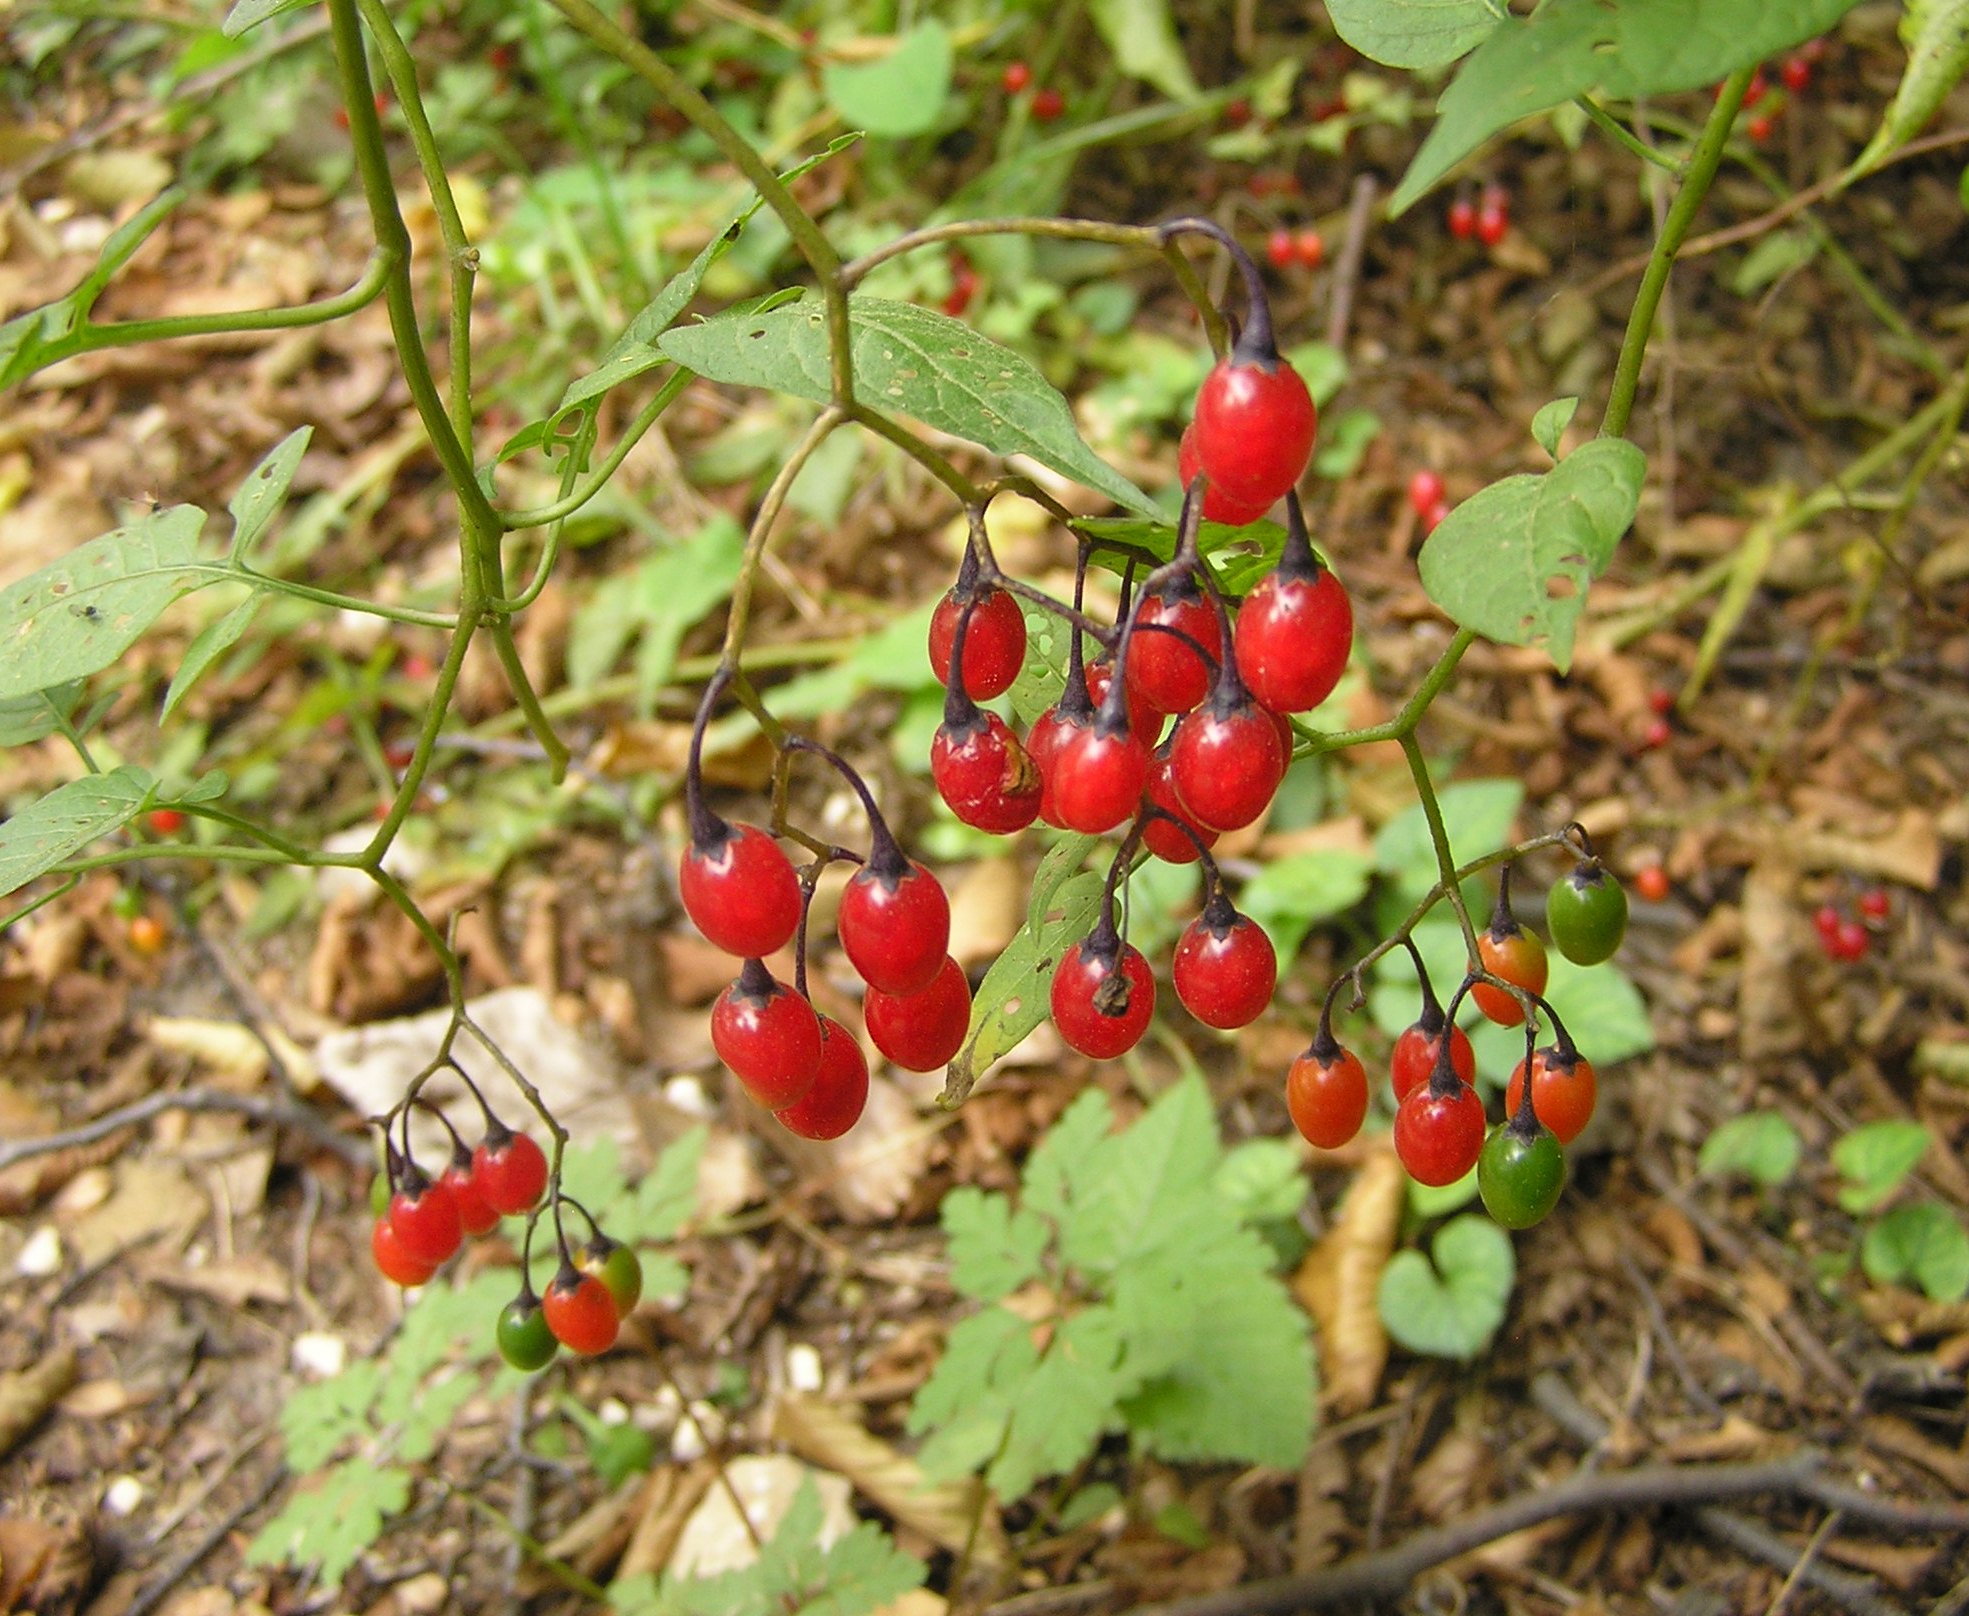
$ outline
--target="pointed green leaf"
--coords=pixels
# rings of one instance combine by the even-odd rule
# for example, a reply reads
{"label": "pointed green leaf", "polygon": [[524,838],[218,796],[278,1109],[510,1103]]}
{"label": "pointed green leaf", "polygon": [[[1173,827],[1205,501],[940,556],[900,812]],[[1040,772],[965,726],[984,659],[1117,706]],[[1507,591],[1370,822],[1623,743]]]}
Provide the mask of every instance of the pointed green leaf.
{"label": "pointed green leaf", "polygon": [[1577,411],[1580,400],[1574,396],[1550,401],[1536,412],[1531,423],[1531,435],[1555,461],[1559,458],[1560,440]]}
{"label": "pointed green leaf", "polygon": [[1426,592],[1458,624],[1506,645],[1543,644],[1562,673],[1570,667],[1574,634],[1591,581],[1602,573],[1634,517],[1647,464],[1641,451],[1622,439],[1602,438],[1582,446],[1548,473],[1512,475],[1482,490],[1455,508],[1425,541],[1418,563]]}
{"label": "pointed green leaf", "polygon": [[1969,0],[1907,0],[1899,30],[1909,58],[1902,80],[1877,132],[1847,173],[1848,182],[1876,169],[1897,149],[1918,133],[1969,69]]}
{"label": "pointed green leaf", "polygon": [[1797,1169],[1803,1146],[1795,1127],[1780,1113],[1766,1110],[1727,1119],[1708,1134],[1698,1154],[1698,1170],[1708,1177],[1741,1172],[1768,1188],[1786,1182]]}
{"label": "pointed green leaf", "polygon": [[189,505],[158,510],[140,521],[83,544],[62,559],[0,591],[0,701],[100,671],[118,660],[173,600],[208,581],[188,569],[194,560],[194,543],[204,523],[204,512]]}
{"label": "pointed green leaf", "polygon": [[1836,1142],[1831,1151],[1831,1159],[1845,1181],[1837,1197],[1844,1210],[1857,1213],[1874,1209],[1891,1197],[1919,1162],[1930,1144],[1929,1130],[1920,1123],[1901,1120],[1886,1120],[1854,1129]]}
{"label": "pointed green leaf", "polygon": [[168,720],[182,701],[211,665],[241,638],[258,610],[262,598],[255,592],[200,632],[188,646],[168,689],[160,713],[160,720]]}
{"label": "pointed green leaf", "polygon": [[243,481],[228,505],[235,524],[229,554],[235,561],[242,556],[281,508],[293,477],[310,442],[313,428],[303,425],[277,444]]}
{"label": "pointed green leaf", "polygon": [[[1068,403],[1027,359],[944,315],[891,300],[860,296],[851,302],[851,347],[857,394],[867,404],[973,441],[1000,455],[1028,454],[1058,472],[1144,514],[1156,514],[1149,497],[1101,461],[1081,438]],[[819,298],[809,295],[766,312],[727,316],[666,332],[659,345],[675,362],[718,382],[770,389],[823,403],[832,397],[826,319]]]}
{"label": "pointed green leaf", "polygon": [[959,1186],[945,1197],[939,1214],[948,1241],[953,1283],[961,1293],[983,1302],[997,1301],[1022,1286],[1038,1272],[1040,1257],[1050,1237],[1045,1221],[1028,1209],[1015,1210],[1005,1195],[985,1193],[972,1186]]}
{"label": "pointed green leaf", "polygon": [[273,18],[311,3],[313,0],[236,0],[221,24],[222,32],[228,37],[237,37]]}
{"label": "pointed green leaf", "polygon": [[1183,50],[1166,0],[1091,0],[1089,10],[1122,73],[1149,83],[1175,101],[1195,100],[1200,92]]}
{"label": "pointed green leaf", "polygon": [[105,774],[88,776],[67,782],[0,823],[0,897],[11,893],[86,849],[91,843],[128,823],[148,803],[156,781],[143,770],[127,764]]}
{"label": "pointed green leaf", "polygon": [[824,69],[823,83],[828,99],[846,122],[876,136],[902,138],[924,133],[937,125],[950,89],[955,53],[949,29],[941,22],[929,17],[901,38],[888,56],[863,64],[831,63]]}
{"label": "pointed green leaf", "polygon": [[45,690],[34,691],[0,701],[0,747],[11,747],[29,744],[53,732],[72,716],[84,688],[82,680],[72,680]]}
{"label": "pointed green leaf", "polygon": [[1327,12],[1341,38],[1360,53],[1386,66],[1424,71],[1448,65],[1479,45],[1502,21],[1501,9],[1491,0],[1327,0]]}

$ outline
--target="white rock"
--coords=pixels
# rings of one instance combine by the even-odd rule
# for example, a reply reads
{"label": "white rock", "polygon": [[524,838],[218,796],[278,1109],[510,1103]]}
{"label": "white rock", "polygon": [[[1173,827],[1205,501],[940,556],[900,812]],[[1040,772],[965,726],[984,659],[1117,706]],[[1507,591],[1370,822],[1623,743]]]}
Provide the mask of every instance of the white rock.
{"label": "white rock", "polygon": [[24,1277],[45,1278],[57,1273],[62,1265],[63,1256],[60,1238],[53,1225],[43,1225],[30,1236],[21,1249],[16,1260],[16,1271]]}
{"label": "white rock", "polygon": [[789,1389],[800,1392],[818,1392],[824,1384],[824,1369],[819,1352],[809,1343],[795,1343],[789,1347],[786,1356],[786,1376]]}
{"label": "white rock", "polygon": [[105,1491],[103,1508],[110,1513],[122,1517],[133,1515],[143,1501],[145,1490],[142,1484],[132,1476],[124,1475],[116,1478]]}
{"label": "white rock", "polygon": [[343,1338],[322,1332],[308,1332],[296,1337],[292,1347],[292,1360],[296,1370],[319,1379],[324,1379],[340,1373],[347,1363],[347,1346]]}

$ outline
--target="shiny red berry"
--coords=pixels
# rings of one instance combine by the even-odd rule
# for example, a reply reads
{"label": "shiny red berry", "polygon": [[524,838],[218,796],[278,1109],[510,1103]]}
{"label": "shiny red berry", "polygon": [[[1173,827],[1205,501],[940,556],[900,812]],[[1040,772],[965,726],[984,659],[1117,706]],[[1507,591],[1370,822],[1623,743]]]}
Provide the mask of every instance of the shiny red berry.
{"label": "shiny red berry", "polygon": [[1433,1082],[1412,1089],[1397,1110],[1393,1133],[1396,1152],[1409,1175],[1426,1186],[1441,1187],[1458,1181],[1476,1165],[1486,1135],[1484,1107],[1473,1086],[1454,1079],[1452,1088],[1441,1094]]}
{"label": "shiny red berry", "polygon": [[1810,84],[1812,73],[1811,64],[1803,56],[1793,56],[1785,59],[1781,67],[1781,79],[1786,88],[1794,94],[1802,93]]}
{"label": "shiny red berry", "polygon": [[1269,1006],[1276,985],[1277,963],[1274,947],[1262,927],[1237,912],[1219,892],[1179,937],[1173,955],[1172,980],[1179,999],[1195,1018],[1214,1028],[1228,1030],[1246,1026]]}
{"label": "shiny red berry", "polygon": [[1222,630],[1216,613],[1193,581],[1183,578],[1145,594],[1137,604],[1126,650],[1126,677],[1131,693],[1166,713],[1184,713],[1197,706],[1209,691],[1214,661],[1223,655]]}
{"label": "shiny red berry", "polygon": [[901,870],[877,867],[890,861],[872,857],[844,888],[837,921],[837,934],[852,966],[865,982],[888,993],[907,995],[926,988],[939,972],[948,949],[950,922],[948,898],[934,875],[924,865],[893,855]]}
{"label": "shiny red berry", "polygon": [[412,1288],[426,1284],[436,1272],[438,1263],[424,1261],[413,1256],[405,1249],[391,1219],[387,1216],[377,1219],[372,1229],[371,1247],[373,1261],[384,1278],[401,1287]]}
{"label": "shiny red berry", "polygon": [[1040,122],[1048,122],[1056,120],[1064,114],[1066,107],[1064,95],[1058,89],[1044,88],[1034,93],[1031,103],[1031,117]]}
{"label": "shiny red berry", "polygon": [[721,993],[713,1006],[710,1022],[713,1045],[720,1059],[735,1073],[754,1099],[771,1111],[781,1109],[802,1099],[814,1082],[820,1063],[820,1031],[817,1016],[807,999],[775,980],[759,960],[747,960],[738,980]]}
{"label": "shiny red berry", "polygon": [[1446,498],[1446,488],[1440,475],[1432,470],[1424,469],[1415,472],[1408,483],[1407,496],[1411,508],[1418,517],[1424,517],[1438,503]]}
{"label": "shiny red berry", "polygon": [[148,826],[159,835],[172,836],[183,830],[186,822],[186,816],[182,811],[172,808],[160,808],[151,811],[147,817]]}
{"label": "shiny red berry", "polygon": [[473,1175],[489,1206],[502,1215],[526,1213],[539,1204],[549,1179],[549,1165],[543,1150],[532,1137],[499,1126],[490,1130],[473,1153]]}
{"label": "shiny red berry", "polygon": [[1322,567],[1309,576],[1280,568],[1259,581],[1240,610],[1233,633],[1239,674],[1252,695],[1267,708],[1284,713],[1309,711],[1319,706],[1338,684],[1350,657],[1355,632],[1351,600],[1331,570]]}
{"label": "shiny red berry", "polygon": [[1441,500],[1429,508],[1418,521],[1418,527],[1425,538],[1432,533],[1449,516],[1451,508],[1447,500]]}
{"label": "shiny red berry", "polygon": [[777,952],[791,941],[800,915],[799,885],[790,861],[770,835],[756,826],[713,821],[719,828],[713,840],[693,843],[684,856],[679,869],[679,889],[685,910],[699,930],[717,947],[741,957],[761,957]]}
{"label": "shiny red berry", "polygon": [[866,1060],[855,1037],[839,1022],[824,1015],[819,1017],[822,1035],[821,1065],[813,1086],[802,1100],[775,1113],[777,1120],[794,1134],[811,1140],[826,1141],[844,1136],[861,1117],[869,1092],[869,1073]]}
{"label": "shiny red berry", "polygon": [[1198,840],[1206,850],[1214,845],[1221,834],[1216,829],[1199,824],[1181,803],[1174,785],[1169,747],[1165,746],[1154,758],[1144,796],[1147,803],[1174,816],[1195,833],[1196,841],[1163,818],[1149,817],[1143,826],[1142,843],[1153,856],[1170,864],[1191,864],[1199,861]]}
{"label": "shiny red berry", "polygon": [[[1206,484],[1202,513],[1207,520],[1240,527],[1256,521],[1270,510],[1274,500],[1241,501],[1231,497],[1213,482]],[[1179,479],[1186,489],[1202,469],[1195,443],[1195,426],[1193,422],[1185,426],[1179,441],[1178,461]]]}
{"label": "shiny red berry", "polygon": [[1038,814],[1043,781],[1021,743],[997,715],[979,711],[966,723],[940,725],[931,748],[931,774],[940,795],[959,821],[996,834],[1009,834],[1028,826]]}
{"label": "shiny red berry", "polygon": [[1305,384],[1293,367],[1283,359],[1245,361],[1234,357],[1219,362],[1199,389],[1194,414],[1195,446],[1202,473],[1233,503],[1270,505],[1294,486],[1307,466],[1317,434],[1317,411]]}
{"label": "shiny red berry", "polygon": [[1477,208],[1467,197],[1459,197],[1450,204],[1447,214],[1448,227],[1452,236],[1462,241],[1475,237],[1477,224]]}
{"label": "shiny red berry", "polygon": [[864,998],[864,1018],[870,1038],[887,1059],[906,1070],[925,1072],[947,1065],[962,1047],[968,1031],[971,1006],[969,982],[955,960],[947,958],[929,987],[915,995],[895,996],[871,988]]}
{"label": "shiny red berry", "polygon": [[[1003,693],[1015,682],[1022,666],[1027,645],[1027,627],[1017,599],[1007,591],[992,588],[985,591],[972,606],[965,647],[963,668],[965,692],[980,702]],[[957,587],[943,595],[932,615],[928,642],[930,662],[939,683],[949,685],[953,642],[964,605]]]}
{"label": "shiny red berry", "polygon": [[[1570,1144],[1586,1127],[1595,1109],[1598,1082],[1592,1064],[1577,1055],[1548,1047],[1535,1051],[1531,1069],[1531,1095],[1534,1115],[1563,1144]],[[1515,1115],[1521,1104],[1525,1082],[1526,1064],[1522,1059],[1513,1070],[1506,1089],[1505,1106],[1507,1115]]]}
{"label": "shiny red berry", "polygon": [[1633,877],[1633,885],[1638,896],[1651,903],[1660,903],[1668,897],[1670,890],[1670,879],[1665,869],[1660,864],[1649,864],[1636,871]]}
{"label": "shiny red berry", "polygon": [[1892,898],[1886,890],[1877,887],[1864,890],[1856,900],[1856,906],[1860,914],[1869,921],[1882,922],[1890,917],[1892,910]]}
{"label": "shiny red berry", "polygon": [[1179,721],[1171,742],[1171,773],[1177,796],[1190,817],[1223,832],[1238,829],[1255,821],[1269,805],[1284,774],[1287,761],[1273,717],[1251,700],[1227,704],[1214,698]]}
{"label": "shiny red berry", "polygon": [[1131,819],[1138,808],[1151,768],[1151,757],[1144,744],[1125,728],[1111,728],[1098,719],[1084,727],[1074,727],[1062,734],[1053,755],[1050,778],[1052,802],[1061,827],[1089,835],[1104,834]]}
{"label": "shiny red berry", "polygon": [[1308,228],[1300,231],[1293,239],[1295,255],[1300,265],[1308,269],[1318,269],[1324,261],[1324,244],[1322,234],[1317,230]]}
{"label": "shiny red berry", "polygon": [[1032,77],[1031,67],[1025,61],[1014,61],[1006,65],[1003,71],[1001,81],[1005,93],[1015,95],[1021,93],[1029,87]]}
{"label": "shiny red berry", "polygon": [[1871,946],[1871,935],[1863,923],[1856,919],[1842,919],[1831,937],[1822,939],[1825,951],[1830,958],[1842,963],[1851,963],[1865,957]]}
{"label": "shiny red berry", "polygon": [[450,1258],[461,1245],[463,1230],[459,1207],[448,1186],[441,1180],[433,1181],[412,1170],[391,1199],[388,1217],[400,1248],[411,1260],[436,1266]]}
{"label": "shiny red berry", "polygon": [[1152,1017],[1155,999],[1154,977],[1145,957],[1135,948],[1098,931],[1083,942],[1066,948],[1055,970],[1050,993],[1051,1015],[1065,1043],[1091,1059],[1114,1059],[1136,1046]]}
{"label": "shiny red berry", "polygon": [[602,1279],[565,1265],[547,1288],[541,1303],[544,1315],[552,1335],[571,1351],[588,1357],[605,1351],[615,1343],[621,1325],[614,1298]]}
{"label": "shiny red berry", "polygon": [[1292,265],[1297,257],[1293,232],[1283,228],[1272,231],[1268,236],[1266,246],[1266,256],[1273,266],[1282,269]]}
{"label": "shiny red berry", "polygon": [[460,1150],[453,1159],[440,1180],[451,1194],[458,1209],[461,1227],[465,1235],[476,1237],[485,1235],[498,1225],[501,1213],[486,1199],[485,1189],[476,1176],[472,1152]]}
{"label": "shiny red berry", "polygon": [[1479,211],[1476,222],[1476,236],[1487,247],[1495,247],[1505,238],[1509,228],[1509,215],[1504,210],[1485,207]]}
{"label": "shiny red berry", "polygon": [[[1390,1056],[1390,1076],[1395,1099],[1398,1103],[1413,1089],[1428,1080],[1436,1065],[1443,1036],[1444,1025],[1439,1007],[1433,1028],[1425,1018],[1411,1025],[1397,1037]],[[1475,1083],[1475,1059],[1473,1047],[1461,1028],[1448,1028],[1451,1067],[1457,1077],[1467,1084]]]}
{"label": "shiny red berry", "polygon": [[[1533,933],[1519,929],[1500,935],[1489,930],[1478,935],[1479,954],[1486,971],[1533,994],[1542,994],[1548,978],[1549,963],[1544,945]],[[1514,995],[1483,982],[1471,988],[1470,997],[1487,1018],[1502,1026],[1518,1026],[1524,1021],[1524,1007]]]}
{"label": "shiny red berry", "polygon": [[1337,1149],[1349,1143],[1358,1133],[1368,1109],[1369,1089],[1363,1065],[1355,1055],[1337,1045],[1322,1051],[1317,1040],[1314,1046],[1294,1059],[1286,1078],[1286,1102],[1295,1127],[1308,1142],[1322,1149]]}

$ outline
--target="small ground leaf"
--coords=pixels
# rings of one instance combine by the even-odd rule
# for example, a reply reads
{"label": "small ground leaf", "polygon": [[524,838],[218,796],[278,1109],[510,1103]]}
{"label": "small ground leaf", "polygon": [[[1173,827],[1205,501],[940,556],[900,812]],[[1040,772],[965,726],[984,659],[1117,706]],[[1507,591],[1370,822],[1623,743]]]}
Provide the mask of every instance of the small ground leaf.
{"label": "small ground leaf", "polygon": [[1515,1260],[1509,1236],[1486,1217],[1468,1213],[1452,1220],[1438,1233],[1432,1246],[1433,1264],[1418,1251],[1398,1252],[1383,1273],[1378,1294],[1380,1313],[1393,1339],[1415,1353],[1467,1360],[1483,1350],[1504,1320],[1515,1277]]}

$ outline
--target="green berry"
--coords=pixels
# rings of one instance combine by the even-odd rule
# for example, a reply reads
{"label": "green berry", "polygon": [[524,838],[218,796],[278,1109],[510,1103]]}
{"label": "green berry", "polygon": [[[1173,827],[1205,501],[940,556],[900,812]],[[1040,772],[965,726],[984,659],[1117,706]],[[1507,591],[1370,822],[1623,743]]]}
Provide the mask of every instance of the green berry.
{"label": "green berry", "polygon": [[1565,1157],[1553,1133],[1540,1126],[1535,1133],[1526,1133],[1508,1122],[1494,1127],[1483,1145],[1477,1165],[1479,1191],[1485,1207],[1496,1222],[1507,1229],[1525,1229],[1540,1222],[1552,1211],[1563,1189],[1566,1175]]}
{"label": "green berry", "polygon": [[496,1343],[501,1356],[512,1367],[525,1373],[543,1369],[556,1355],[559,1344],[549,1327],[539,1301],[531,1295],[523,1295],[512,1302],[501,1312],[496,1328]]}
{"label": "green berry", "polygon": [[1560,881],[1551,888],[1547,900],[1547,924],[1555,947],[1571,962],[1585,966],[1600,964],[1617,952],[1627,929],[1629,907],[1625,890],[1597,859],[1583,859]]}
{"label": "green berry", "polygon": [[630,1246],[601,1236],[582,1249],[577,1259],[577,1267],[600,1280],[614,1301],[618,1315],[625,1318],[634,1310],[642,1294],[643,1274],[640,1261]]}

